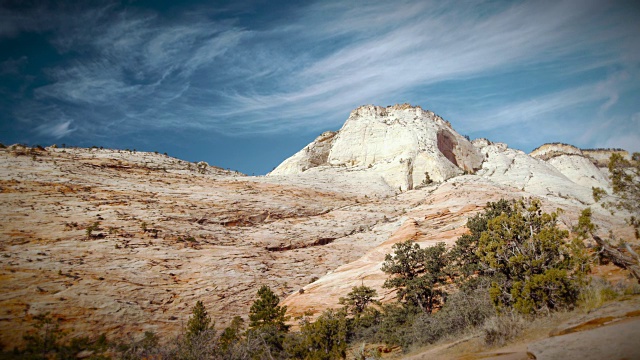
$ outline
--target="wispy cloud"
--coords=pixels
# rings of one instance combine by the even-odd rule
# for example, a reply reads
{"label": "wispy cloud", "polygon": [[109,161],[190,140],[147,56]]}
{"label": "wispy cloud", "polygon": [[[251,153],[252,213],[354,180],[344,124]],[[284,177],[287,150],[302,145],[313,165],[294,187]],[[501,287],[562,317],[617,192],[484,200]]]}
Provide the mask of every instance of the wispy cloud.
{"label": "wispy cloud", "polygon": [[75,131],[75,129],[71,128],[72,120],[67,120],[65,121],[59,122],[51,124],[50,123],[46,123],[39,126],[35,129],[40,135],[50,137],[55,139],[59,139]]}
{"label": "wispy cloud", "polygon": [[[62,54],[77,54],[72,59],[47,69],[49,84],[34,89],[34,96],[14,112],[24,121],[68,124],[57,133],[67,135],[71,121],[58,122],[60,112],[72,121],[78,133],[103,133],[113,131],[133,131],[142,127],[168,128],[187,127],[213,130],[230,135],[338,127],[353,107],[368,103],[403,102],[410,98],[437,98],[432,94],[421,94],[422,89],[455,82],[458,90],[451,95],[464,100],[453,101],[467,121],[463,126],[486,131],[551,114],[555,117],[585,106],[596,106],[602,118],[619,106],[622,97],[639,88],[637,65],[640,57],[636,17],[599,0],[550,2],[530,1],[513,3],[469,2],[454,4],[437,1],[368,2],[364,3],[324,1],[293,9],[288,16],[251,29],[251,23],[228,17],[190,11],[175,14],[171,19],[152,11],[117,6],[40,8],[27,15],[20,13],[22,24],[12,20],[0,27],[0,37],[14,36],[21,31],[49,31],[51,44]],[[521,84],[508,84],[515,89],[500,89],[493,76],[537,70]],[[7,10],[1,10],[0,19],[13,19]],[[544,72],[546,87],[536,86]],[[34,19],[36,15],[50,19],[48,23]],[[502,101],[488,94],[502,94]],[[526,89],[527,95],[513,95]],[[43,114],[41,109],[56,109]]]}

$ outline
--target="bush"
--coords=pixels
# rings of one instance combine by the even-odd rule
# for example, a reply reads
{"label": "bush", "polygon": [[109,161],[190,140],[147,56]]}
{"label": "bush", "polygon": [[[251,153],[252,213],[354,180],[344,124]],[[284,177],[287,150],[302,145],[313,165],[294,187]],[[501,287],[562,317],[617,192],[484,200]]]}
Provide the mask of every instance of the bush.
{"label": "bush", "polygon": [[608,301],[616,299],[619,295],[618,291],[613,286],[609,281],[601,278],[593,278],[580,290],[579,303],[582,308],[587,311],[598,308]]}
{"label": "bush", "polygon": [[480,260],[477,254],[478,242],[483,232],[487,230],[489,221],[503,214],[511,215],[513,212],[512,204],[506,200],[502,199],[496,202],[488,202],[483,212],[469,218],[466,225],[470,232],[463,235],[456,240],[456,244],[451,250],[449,255],[450,259],[450,263],[448,267],[448,272],[453,276],[462,282],[468,281],[476,274],[482,275],[484,268],[480,266]]}
{"label": "bush", "polygon": [[[609,160],[608,167],[613,190],[613,194],[617,196],[616,201],[608,201],[601,204],[604,208],[614,208],[627,211],[633,215],[626,219],[629,224],[634,227],[636,239],[640,238],[640,218],[636,215],[640,213],[640,153],[637,152],[632,154],[631,160],[627,160],[617,153],[612,154]],[[600,188],[592,188],[594,200],[598,202],[607,192]]]}
{"label": "bush", "polygon": [[250,322],[249,326],[250,330],[248,334],[254,337],[255,340],[264,342],[266,348],[259,350],[263,353],[279,352],[283,351],[283,346],[285,335],[290,327],[284,323],[290,318],[285,315],[287,310],[287,306],[279,306],[279,297],[266,285],[260,288],[257,294],[258,298],[255,300],[250,309],[249,318]]}
{"label": "bush", "polygon": [[351,292],[345,297],[341,297],[338,303],[344,305],[346,312],[358,317],[362,314],[369,305],[370,304],[376,304],[379,302],[374,299],[378,296],[376,290],[366,286],[362,285],[353,287]]}
{"label": "bush", "polygon": [[87,350],[93,353],[91,359],[107,359],[108,357],[102,354],[107,350],[108,345],[106,337],[104,334],[92,339],[85,336],[80,337],[76,336],[69,338],[68,333],[61,330],[59,326],[60,319],[53,317],[47,313],[33,316],[35,321],[32,325],[33,328],[23,337],[26,343],[23,350],[14,349],[13,353],[0,353],[0,357],[4,358],[27,359],[73,359],[81,352]]}
{"label": "bush", "polygon": [[414,345],[423,345],[433,343],[445,337],[458,335],[475,327],[480,326],[489,318],[495,316],[496,312],[492,304],[486,289],[475,289],[469,292],[458,291],[447,298],[447,301],[441,310],[434,314],[428,314],[424,313],[417,316],[412,325],[412,336]]}
{"label": "bush", "polygon": [[135,341],[130,344],[122,344],[118,346],[119,354],[119,358],[125,360],[129,360],[149,358],[161,358],[161,355],[165,353],[159,346],[159,338],[153,331],[145,331],[143,338],[139,341]]}
{"label": "bush", "polygon": [[187,323],[185,334],[187,339],[194,338],[203,333],[214,329],[214,325],[203,304],[201,301],[197,301],[195,305],[192,310],[192,315],[189,319]]}
{"label": "bush", "polygon": [[502,346],[512,339],[518,336],[526,327],[526,321],[519,313],[513,312],[507,312],[500,315],[489,318],[483,325],[483,339],[486,345],[493,346]]}
{"label": "bush", "polygon": [[249,327],[253,329],[265,326],[275,326],[280,331],[288,331],[289,326],[284,323],[289,319],[285,315],[287,310],[287,306],[279,306],[279,297],[266,285],[260,288],[257,294],[258,298],[251,306],[249,316],[250,322]]}
{"label": "bush", "polygon": [[568,231],[557,228],[557,213],[542,213],[540,202],[534,199],[530,203],[520,202],[514,204],[512,214],[503,213],[487,222],[487,230],[483,231],[478,242],[477,254],[481,265],[493,279],[490,291],[491,298],[498,309],[513,307],[523,313],[535,313],[569,307],[577,301],[579,282],[578,270],[575,266],[570,248],[565,242],[568,236]]}
{"label": "bush", "polygon": [[288,348],[289,355],[293,358],[327,360],[341,358],[345,358],[348,344],[348,326],[345,309],[337,310],[329,309],[322,313],[315,322],[303,322],[301,328],[300,335],[290,338],[292,340]]}
{"label": "bush", "polygon": [[415,319],[419,313],[418,309],[405,306],[401,306],[396,303],[394,304],[384,304],[382,307],[383,310],[374,340],[383,342],[389,345],[397,345],[401,346],[405,349],[414,342],[411,332],[411,327]]}

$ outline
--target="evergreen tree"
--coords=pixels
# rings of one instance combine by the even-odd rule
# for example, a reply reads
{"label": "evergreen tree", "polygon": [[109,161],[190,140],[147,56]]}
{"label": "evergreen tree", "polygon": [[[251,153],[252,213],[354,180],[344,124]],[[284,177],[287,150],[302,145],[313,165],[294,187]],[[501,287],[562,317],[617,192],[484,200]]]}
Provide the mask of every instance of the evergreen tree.
{"label": "evergreen tree", "polygon": [[475,274],[480,274],[484,271],[480,265],[479,257],[476,254],[479,239],[482,233],[487,230],[487,225],[488,221],[504,213],[509,215],[513,212],[511,203],[504,199],[494,202],[488,202],[483,212],[469,218],[466,225],[470,232],[463,235],[457,239],[455,245],[450,252],[450,261],[449,272],[463,281],[467,281]]}
{"label": "evergreen tree", "polygon": [[366,286],[362,285],[353,287],[351,292],[345,297],[341,297],[339,300],[339,304],[344,305],[347,312],[357,317],[364,312],[369,304],[376,304],[379,302],[374,299],[377,295],[376,290]]}
{"label": "evergreen tree", "polygon": [[337,310],[329,309],[322,313],[315,322],[304,322],[301,327],[301,331],[295,343],[289,350],[293,358],[300,358],[318,360],[328,360],[342,358],[346,358],[346,351],[348,344],[348,324],[345,309]]}
{"label": "evergreen tree", "polygon": [[287,310],[286,306],[279,306],[279,297],[266,285],[260,288],[257,294],[258,298],[252,305],[250,309],[249,319],[250,321],[249,328],[254,329],[266,326],[274,326],[279,331],[288,331],[289,326],[284,323],[289,319],[285,315]]}
{"label": "evergreen tree", "polygon": [[387,254],[381,270],[393,276],[385,281],[383,287],[396,289],[398,300],[406,306],[415,308],[425,312],[430,313],[441,304],[445,292],[437,286],[443,284],[446,278],[444,271],[447,255],[444,243],[439,243],[434,246],[423,249],[411,240],[393,245],[395,251],[394,255]]}
{"label": "evergreen tree", "polygon": [[241,338],[242,328],[245,321],[239,316],[235,316],[232,320],[231,324],[226,328],[225,328],[220,336],[219,340],[220,346],[220,352],[224,354],[233,346],[235,342],[239,341]]}
{"label": "evergreen tree", "polygon": [[189,319],[187,323],[186,334],[187,339],[191,339],[202,334],[206,331],[213,329],[214,325],[203,304],[201,301],[197,301],[195,305],[192,310],[192,315]]}
{"label": "evergreen tree", "polygon": [[476,254],[488,274],[492,276],[490,295],[497,308],[512,307],[523,313],[532,313],[551,310],[573,305],[577,299],[579,282],[576,281],[573,256],[565,241],[568,236],[568,231],[557,228],[557,213],[542,213],[540,201],[534,200],[527,204],[522,201],[515,204],[511,214],[504,213],[488,221],[487,228],[480,237]]}

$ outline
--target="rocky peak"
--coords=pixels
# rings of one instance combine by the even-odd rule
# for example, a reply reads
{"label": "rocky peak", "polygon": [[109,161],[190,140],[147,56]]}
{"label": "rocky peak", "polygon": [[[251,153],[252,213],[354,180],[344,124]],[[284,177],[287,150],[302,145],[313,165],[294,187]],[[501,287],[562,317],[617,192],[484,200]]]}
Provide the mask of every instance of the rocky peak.
{"label": "rocky peak", "polygon": [[313,142],[277,167],[269,176],[298,174],[319,167],[326,167],[364,172],[374,177],[381,177],[391,189],[408,190],[431,181],[442,181],[465,172],[472,172],[482,165],[482,157],[478,150],[465,138],[452,129],[450,123],[434,113],[408,104],[398,104],[385,107],[366,105],[353,110],[342,128],[331,136],[323,134]]}
{"label": "rocky peak", "polygon": [[544,160],[547,160],[554,157],[562,155],[578,155],[583,156],[582,151],[578,148],[572,145],[561,143],[550,143],[540,146],[533,150],[530,154],[532,157]]}

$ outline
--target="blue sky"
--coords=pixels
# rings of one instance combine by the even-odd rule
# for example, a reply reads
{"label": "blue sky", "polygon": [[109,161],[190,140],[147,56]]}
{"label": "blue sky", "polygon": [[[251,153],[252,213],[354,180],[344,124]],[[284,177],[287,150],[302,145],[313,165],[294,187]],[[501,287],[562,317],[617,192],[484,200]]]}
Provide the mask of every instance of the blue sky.
{"label": "blue sky", "polygon": [[507,143],[526,152],[546,142],[567,142],[583,148],[618,147],[640,152],[640,6],[637,1],[289,1],[128,1],[118,2],[88,2],[0,1],[0,142],[112,147],[164,152],[190,161],[201,161],[250,174],[264,174],[326,130],[338,130],[354,107],[366,104],[389,105],[408,102],[433,111],[450,121],[459,133]]}

